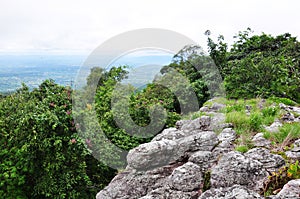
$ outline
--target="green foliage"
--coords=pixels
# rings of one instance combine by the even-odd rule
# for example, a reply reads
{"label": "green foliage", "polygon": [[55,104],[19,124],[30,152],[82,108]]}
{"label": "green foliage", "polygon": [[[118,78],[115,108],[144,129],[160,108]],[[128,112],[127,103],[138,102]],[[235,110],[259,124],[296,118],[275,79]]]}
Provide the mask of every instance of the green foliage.
{"label": "green foliage", "polygon": [[1,197],[10,199],[15,198],[89,198],[94,197],[97,192],[106,185],[115,174],[115,171],[97,162],[88,151],[85,146],[85,140],[81,140],[77,134],[75,125],[72,116],[71,96],[72,92],[70,89],[56,85],[52,80],[47,80],[41,84],[39,88],[29,92],[28,87],[24,86],[15,93],[0,100],[0,158],[1,162],[0,171],[0,193]]}
{"label": "green foliage", "polygon": [[244,145],[238,145],[240,146],[236,146],[235,150],[242,153],[246,153],[249,149],[248,146]]}
{"label": "green foliage", "polygon": [[232,98],[254,98],[258,96],[263,97],[268,97],[273,96],[289,98],[299,102],[300,100],[300,86],[300,43],[288,33],[274,37],[270,35],[264,34],[251,36],[251,29],[247,29],[247,31],[241,32],[236,36],[235,35],[236,40],[229,52],[227,49],[227,44],[223,43],[224,38],[221,35],[218,39],[218,44],[209,38],[208,43],[210,50],[210,54],[220,70],[225,82],[225,88],[227,93],[227,97]]}
{"label": "green foliage", "polygon": [[261,126],[263,122],[262,114],[257,112],[253,112],[255,113],[250,114],[249,123],[251,131],[258,132],[261,128]]}
{"label": "green foliage", "polygon": [[[174,125],[176,121],[180,119],[180,108],[177,99],[170,90],[160,84],[153,83],[148,85],[144,89],[137,91],[133,86],[125,86],[119,85],[119,81],[126,78],[126,67],[113,67],[102,75],[100,79],[102,83],[98,88],[95,99],[95,106],[101,128],[109,140],[119,147],[125,150],[129,150],[137,146],[142,143],[149,142],[152,137],[151,132],[147,132],[146,135],[130,135],[126,130],[130,129],[135,130],[135,125],[142,127],[148,126],[151,121],[150,112],[162,112],[161,110],[155,111],[154,110],[156,106],[162,106],[166,112],[166,121],[160,121],[159,119],[157,126],[162,125],[166,127],[169,127]],[[118,117],[118,121],[122,121],[122,125],[120,128],[114,119]],[[105,77],[105,81],[101,79],[103,77]],[[111,106],[113,102],[114,107]]]}
{"label": "green foliage", "polygon": [[243,112],[242,112],[233,111],[226,114],[226,122],[228,123],[232,123],[237,131],[239,132],[242,131],[249,131],[250,129],[250,125],[249,116],[248,116]]}
{"label": "green foliage", "polygon": [[293,106],[297,105],[297,103],[290,99],[286,98],[281,98],[273,96],[268,99],[270,100],[279,104],[280,103],[284,103],[282,104]]}
{"label": "green foliage", "polygon": [[[99,123],[103,132],[104,132],[108,139],[112,141],[112,143],[125,150],[131,149],[137,146],[142,143],[149,141],[149,139],[141,138],[127,134],[125,130],[121,128],[119,128],[114,119],[114,111],[112,110],[111,103],[113,99],[113,94],[115,87],[120,80],[126,77],[127,72],[124,67],[112,67],[109,72],[104,72],[105,74],[101,77],[105,77],[107,79],[103,80],[103,84],[98,87],[97,92],[95,98],[95,108],[99,119]],[[142,116],[141,118],[139,117],[140,123],[148,120],[147,114],[145,115],[141,114],[141,110],[136,112],[137,116]],[[124,108],[123,101],[119,101],[115,99],[116,103],[116,107]],[[127,88],[133,93],[133,88]]]}

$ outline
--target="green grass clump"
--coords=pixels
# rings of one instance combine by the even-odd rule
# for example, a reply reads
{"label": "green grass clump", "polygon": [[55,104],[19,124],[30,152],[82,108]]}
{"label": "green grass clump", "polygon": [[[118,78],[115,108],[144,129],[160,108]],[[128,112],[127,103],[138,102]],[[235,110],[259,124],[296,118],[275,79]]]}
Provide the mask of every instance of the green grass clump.
{"label": "green grass clump", "polygon": [[250,130],[256,132],[260,131],[261,130],[261,126],[263,123],[263,119],[262,114],[258,112],[255,112],[251,114],[249,120]]}
{"label": "green grass clump", "polygon": [[272,97],[268,98],[268,102],[269,101],[275,102],[279,104],[280,103],[284,103],[282,104],[293,106],[297,105],[297,103],[292,100],[291,100],[287,98]]}
{"label": "green grass clump", "polygon": [[245,130],[245,131],[249,129],[250,129],[250,123],[249,116],[247,116],[244,112],[240,112],[234,111],[226,114],[226,122],[228,123],[232,123],[234,126],[236,131]]}
{"label": "green grass clump", "polygon": [[278,130],[280,131],[276,133],[264,132],[264,136],[265,138],[275,142],[276,144],[280,144],[282,148],[283,148],[291,143],[291,141],[292,141],[300,137],[300,123],[286,123]]}
{"label": "green grass clump", "polygon": [[235,150],[242,153],[246,153],[249,149],[249,147],[245,145],[238,145],[240,146],[236,146]]}

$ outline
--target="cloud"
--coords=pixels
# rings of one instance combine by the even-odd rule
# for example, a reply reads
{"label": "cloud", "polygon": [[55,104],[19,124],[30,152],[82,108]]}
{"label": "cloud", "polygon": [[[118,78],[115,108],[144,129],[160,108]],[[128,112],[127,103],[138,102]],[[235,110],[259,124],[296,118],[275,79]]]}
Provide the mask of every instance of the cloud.
{"label": "cloud", "polygon": [[161,28],[173,30],[183,34],[191,38],[203,46],[206,45],[206,38],[203,33],[209,28],[212,32],[214,37],[222,33],[228,41],[232,41],[231,37],[239,31],[250,27],[258,33],[263,31],[274,35],[289,32],[296,36],[300,36],[300,27],[295,24],[300,17],[300,12],[296,11],[300,3],[296,0],[285,1],[281,0],[267,0],[263,1],[259,0],[246,1],[234,0],[215,0],[207,1],[191,0],[187,1],[175,0],[132,0],[122,1],[112,0],[108,1],[100,0],[89,0],[85,1],[63,0],[42,1],[34,0],[21,1],[15,0],[2,0],[0,3],[0,52],[7,52],[55,51],[66,52],[90,52],[104,41],[111,37],[126,31],[139,28]]}

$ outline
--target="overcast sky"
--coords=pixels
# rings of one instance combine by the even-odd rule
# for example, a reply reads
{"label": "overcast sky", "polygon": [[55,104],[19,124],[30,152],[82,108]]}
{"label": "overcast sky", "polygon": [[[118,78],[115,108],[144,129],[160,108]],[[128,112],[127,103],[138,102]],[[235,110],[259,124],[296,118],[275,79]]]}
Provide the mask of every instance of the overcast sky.
{"label": "overcast sky", "polygon": [[262,32],[269,33],[274,35],[289,32],[293,35],[300,37],[300,28],[299,24],[300,14],[300,1],[296,0],[253,0],[249,1],[235,0],[207,0],[205,1],[197,0],[87,0],[0,0],[0,53],[6,53],[17,52],[21,53],[44,52],[57,52],[69,54],[76,53],[89,53],[100,44],[111,37],[126,31],[141,28],[160,28],[172,30],[185,35],[197,42],[202,46],[206,45],[206,38],[203,33],[208,29],[215,35],[223,34],[228,41],[231,41],[233,36],[239,31],[251,27],[258,34]]}

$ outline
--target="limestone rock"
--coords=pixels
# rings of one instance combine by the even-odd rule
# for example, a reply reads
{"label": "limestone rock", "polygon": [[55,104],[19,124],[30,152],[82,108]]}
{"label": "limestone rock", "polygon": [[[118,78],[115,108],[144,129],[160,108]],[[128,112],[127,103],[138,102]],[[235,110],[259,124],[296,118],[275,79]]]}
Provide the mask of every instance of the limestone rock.
{"label": "limestone rock", "polygon": [[269,175],[263,167],[263,164],[256,160],[247,157],[238,152],[233,151],[228,153],[221,158],[216,166],[212,168],[211,176],[211,180],[210,180],[212,188],[229,187],[238,184],[246,187],[250,189],[255,191],[259,191],[263,186],[263,180]]}
{"label": "limestone rock", "polygon": [[297,180],[292,180],[287,183],[283,188],[274,198],[275,199],[300,199],[300,179],[295,179]]}
{"label": "limestone rock", "polygon": [[143,144],[129,151],[127,158],[128,166],[137,169],[144,170],[157,167],[158,166],[163,166],[176,159],[175,151],[177,144],[175,141],[169,140],[161,140]]}
{"label": "limestone rock", "polygon": [[262,148],[256,148],[249,150],[245,155],[246,157],[251,158],[258,161],[263,164],[263,167],[269,172],[274,172],[280,168],[281,167],[285,165],[285,161],[280,155],[272,154],[269,150]]}
{"label": "limestone rock", "polygon": [[223,142],[224,141],[231,142],[235,140],[237,136],[236,132],[231,128],[225,128],[218,136],[219,141]]}
{"label": "limestone rock", "polygon": [[293,149],[289,150],[290,151],[285,152],[286,156],[293,159],[300,160],[300,139],[299,139],[294,142],[294,146]]}
{"label": "limestone rock", "polygon": [[169,175],[170,171],[166,172],[165,169],[161,169],[145,172],[135,172],[133,171],[119,174],[114,178],[108,186],[97,194],[96,199],[112,199],[116,198],[127,199],[136,199],[146,195],[148,191],[153,190],[163,185],[165,177]]}
{"label": "limestone rock", "polygon": [[252,141],[254,145],[254,146],[259,147],[271,148],[270,147],[271,145],[271,141],[270,141],[265,138],[264,137],[263,133],[257,133],[252,139]]}
{"label": "limestone rock", "polygon": [[199,131],[198,133],[184,138],[178,140],[176,148],[177,157],[181,157],[190,153],[197,151],[210,151],[218,144],[218,140],[217,136],[214,132],[210,131]]}
{"label": "limestone rock", "polygon": [[213,103],[210,109],[212,111],[217,112],[221,110],[221,109],[226,107],[226,105],[220,103],[214,102],[216,103]]}
{"label": "limestone rock", "polygon": [[194,163],[200,166],[201,172],[203,173],[208,172],[206,171],[212,167],[212,166],[216,161],[216,159],[214,157],[212,152],[210,151],[197,151],[190,156],[189,161]]}
{"label": "limestone rock", "polygon": [[187,131],[196,130],[208,130],[209,125],[210,127],[210,122],[211,120],[209,116],[202,116],[199,118],[195,119],[188,123],[184,123],[181,127],[180,129],[183,130],[189,130]]}
{"label": "limestone rock", "polygon": [[283,124],[278,121],[275,121],[274,123],[267,127],[265,127],[266,130],[270,132],[275,133],[279,131],[279,127],[283,126],[281,125]]}
{"label": "limestone rock", "polygon": [[171,140],[173,140],[181,138],[185,136],[184,132],[182,132],[182,131],[175,128],[169,128],[164,130],[163,129],[162,133],[159,134],[155,136],[152,140],[153,141],[160,141],[164,139]]}
{"label": "limestone rock", "polygon": [[200,190],[203,186],[204,179],[202,178],[201,169],[199,166],[193,163],[189,162],[188,162],[183,165],[175,169],[172,174],[168,177],[168,183],[171,189],[174,190],[186,192],[190,192],[194,190]]}
{"label": "limestone rock", "polygon": [[209,112],[209,108],[206,106],[204,106],[200,108],[199,111],[202,112]]}
{"label": "limestone rock", "polygon": [[177,129],[181,129],[183,125],[187,124],[191,122],[191,120],[180,120],[176,122],[175,125]]}
{"label": "limestone rock", "polygon": [[217,189],[211,189],[203,193],[198,199],[262,199],[264,198],[257,193],[242,186],[238,185],[234,185],[234,186],[223,188],[222,187]]}

